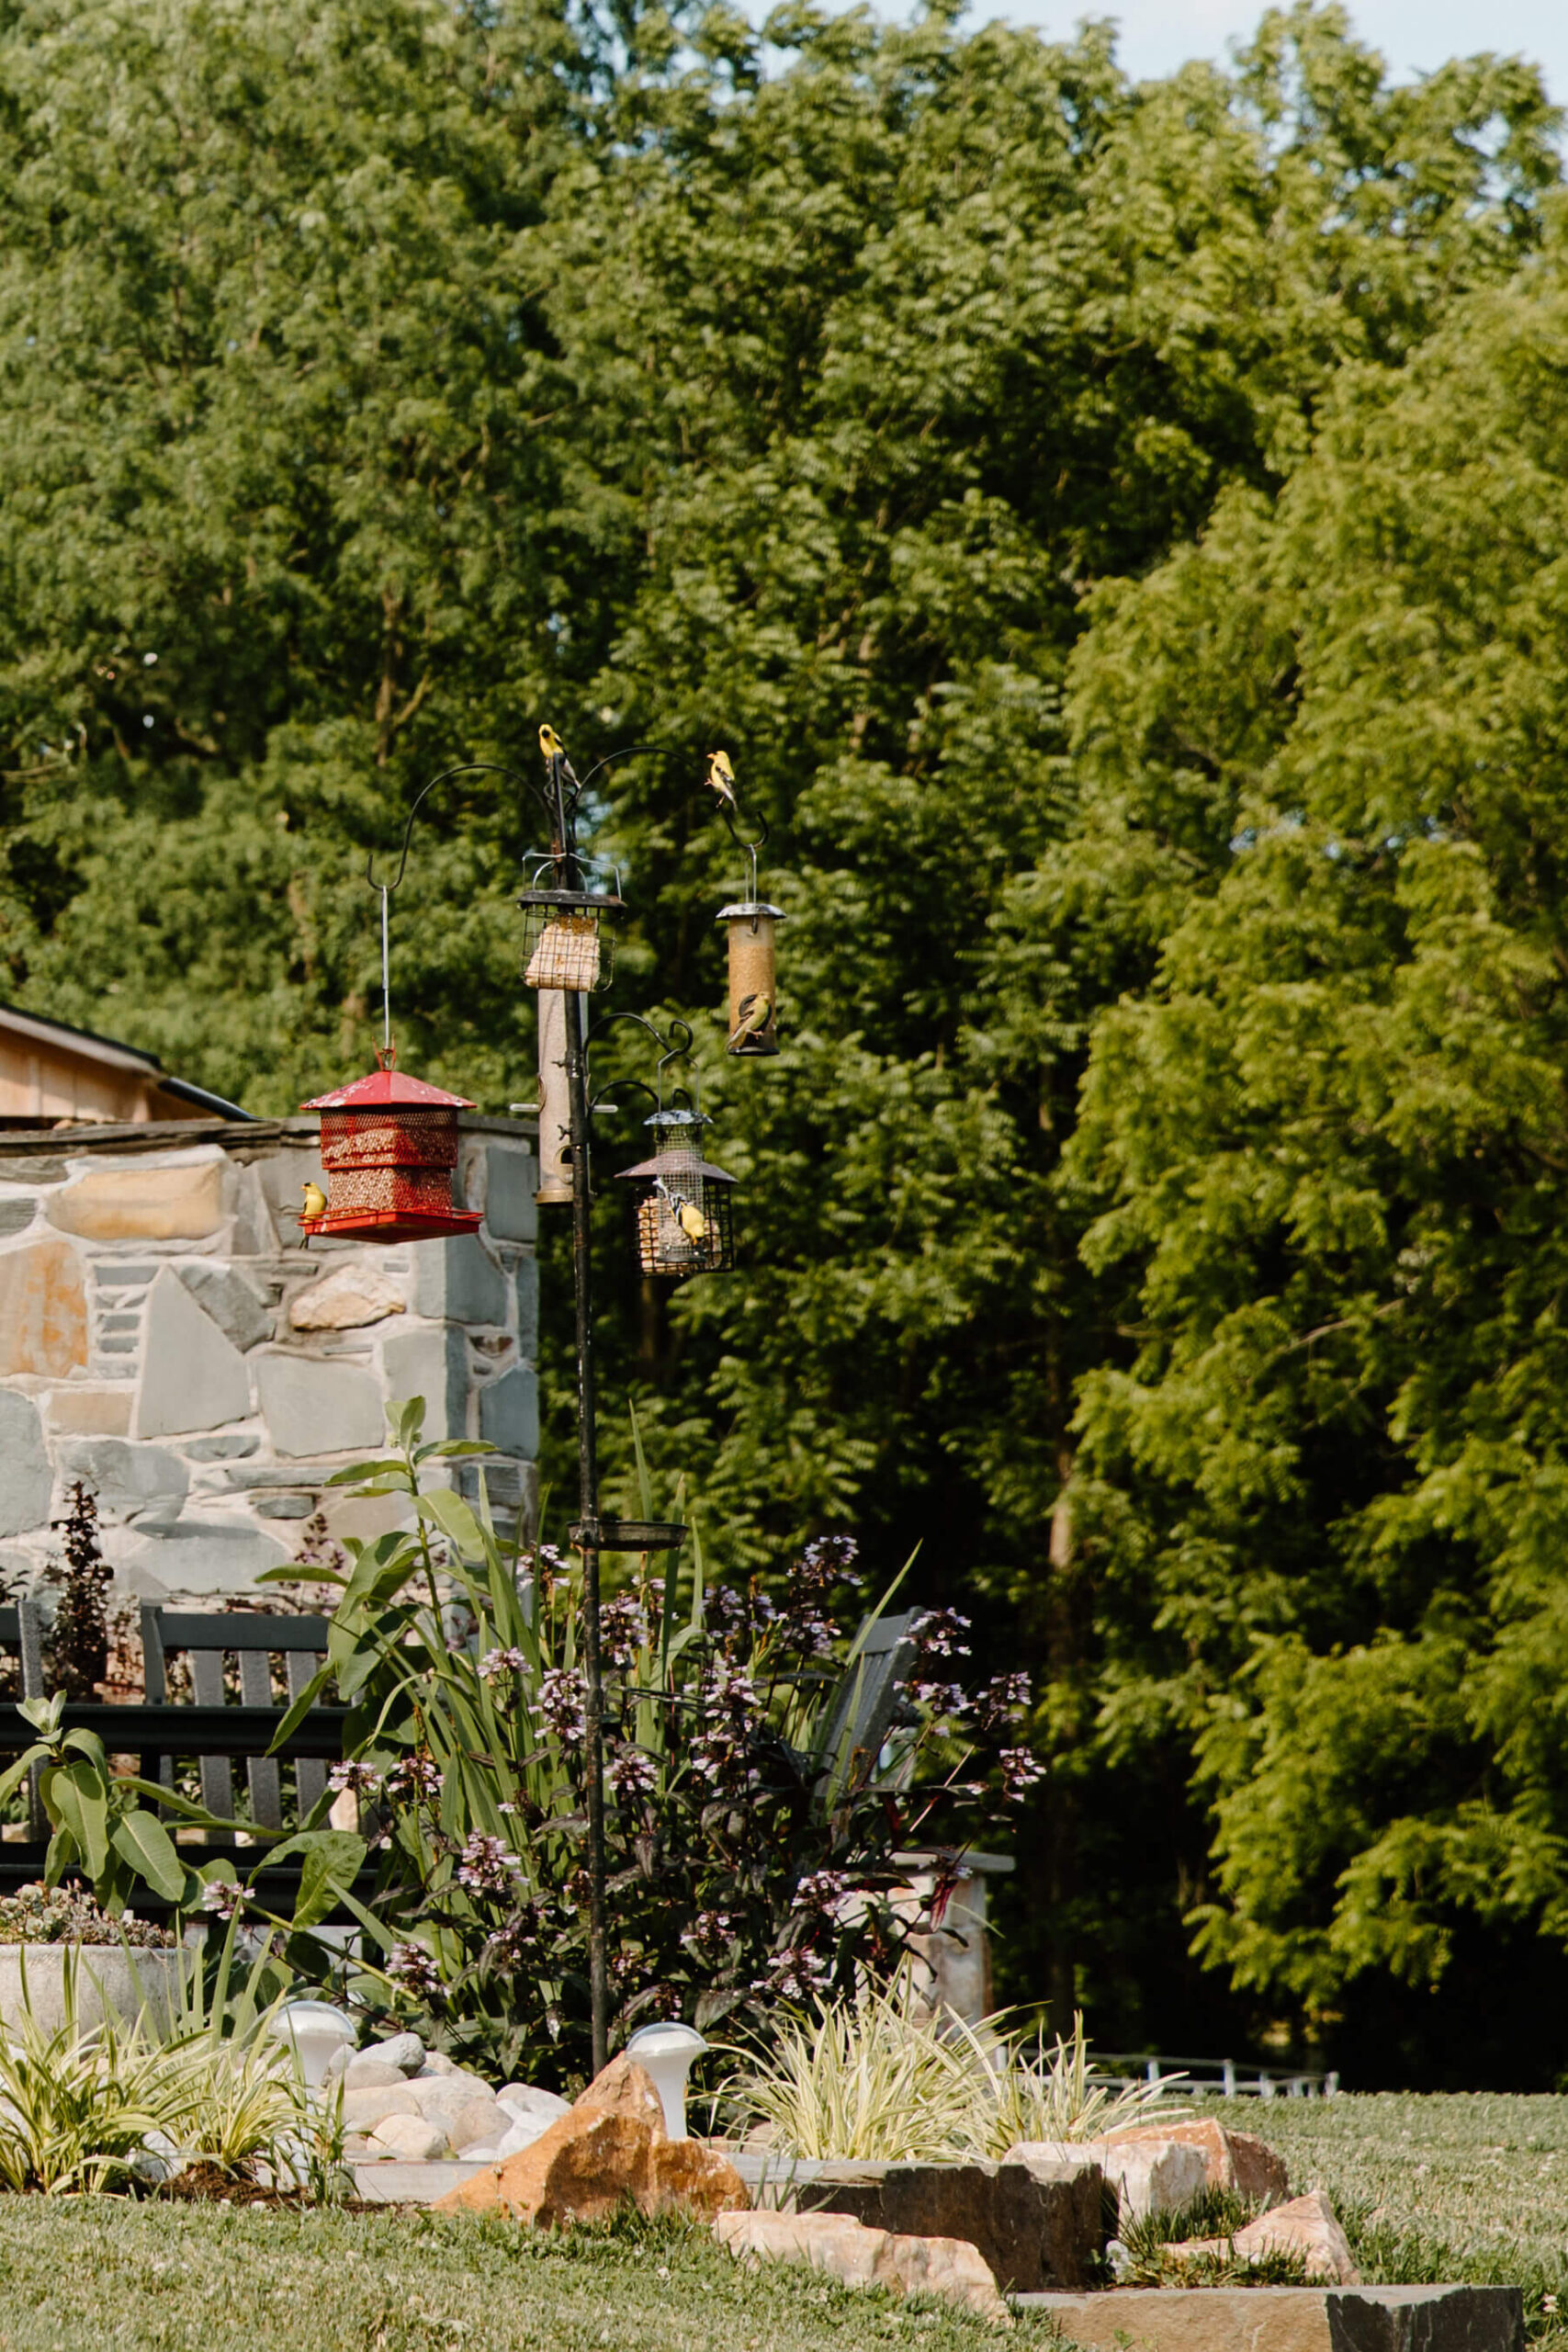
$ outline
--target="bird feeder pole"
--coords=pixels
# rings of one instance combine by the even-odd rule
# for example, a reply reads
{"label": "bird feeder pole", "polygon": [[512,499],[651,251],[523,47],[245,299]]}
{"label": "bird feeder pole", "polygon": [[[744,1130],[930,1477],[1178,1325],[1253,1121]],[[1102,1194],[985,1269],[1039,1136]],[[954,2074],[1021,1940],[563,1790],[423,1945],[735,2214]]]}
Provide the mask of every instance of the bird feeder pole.
{"label": "bird feeder pole", "polygon": [[[599,1508],[595,1379],[592,1305],[591,1170],[582,1003],[576,993],[568,993],[565,1051],[571,1158],[574,1294],[576,1317],[580,1513],[591,1540],[583,1551],[590,1910],[589,1941],[592,2061],[595,2076],[608,2063],[608,1978],[606,1939],[604,1799],[604,1707],[600,1613],[600,1555],[595,1536]],[[567,890],[581,889],[575,831],[575,798],[569,804],[563,774],[565,755],[558,752],[550,761],[555,850]]]}
{"label": "bird feeder pole", "polygon": [[[674,1524],[601,1521],[596,1435],[596,1389],[592,1289],[592,1168],[585,996],[609,977],[597,945],[602,919],[621,910],[620,897],[587,891],[575,822],[585,786],[610,762],[647,752],[670,756],[657,744],[634,744],[612,754],[579,781],[554,730],[540,728],[547,780],[540,792],[553,836],[546,863],[554,866],[556,887],[547,892],[530,888],[519,900],[526,915],[542,917],[544,926],[525,976],[540,991],[559,990],[564,1000],[564,1069],[573,1233],[573,1283],[576,1326],[580,1521],[571,1532],[584,1560],[584,1666],[589,1885],[589,1959],[592,2061],[596,2075],[608,2063],[609,1986],[605,1890],[604,1711],[600,1555],[604,1550],[649,1551],[678,1547],[684,1531]],[[558,923],[558,942],[547,927]],[[640,1015],[624,1015],[647,1027]]]}

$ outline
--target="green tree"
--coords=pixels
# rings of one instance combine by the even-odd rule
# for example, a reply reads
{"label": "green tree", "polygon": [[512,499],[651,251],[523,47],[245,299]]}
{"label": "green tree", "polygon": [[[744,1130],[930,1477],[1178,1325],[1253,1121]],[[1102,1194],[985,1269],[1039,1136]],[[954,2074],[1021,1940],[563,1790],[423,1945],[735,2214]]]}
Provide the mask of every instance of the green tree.
{"label": "green tree", "polygon": [[[1270,499],[1307,449],[1316,412],[1347,363],[1393,375],[1465,286],[1506,279],[1540,239],[1539,193],[1556,177],[1550,117],[1530,73],[1483,60],[1396,93],[1332,12],[1272,18],[1237,81],[1201,67],[1134,91],[1095,31],[1066,49],[995,28],[965,40],[937,17],[900,33],[799,10],[772,19],[793,66],[738,103],[730,63],[622,90],[619,159],[567,231],[588,300],[560,332],[579,382],[597,387],[595,470],[623,499],[632,598],[576,729],[596,749],[630,735],[692,746],[686,761],[627,770],[603,842],[621,857],[637,918],[622,971],[631,989],[702,1023],[716,1156],[747,1180],[745,1268],[673,1300],[637,1295],[620,1259],[620,1377],[642,1382],[644,1435],[669,1467],[686,1463],[739,1562],[764,1565],[784,1537],[851,1516],[900,1557],[918,1542],[917,1591],[979,1600],[987,1642],[1043,1672],[1037,1735],[1055,1769],[1014,1909],[1011,1984],[1067,2007],[1087,1988],[1114,2031],[1146,2028],[1141,1984],[1168,1984],[1172,2027],[1196,1991],[1168,1966],[1184,1896],[1170,1849],[1195,1850],[1190,1764],[1179,1753],[1130,1791],[1108,1773],[1095,1723],[1093,1577],[1075,1562],[1068,1510],[1076,1383],[1122,1349],[1114,1311],[1078,1256],[1081,1208],[1056,1185],[1090,1021],[1154,970],[1160,942],[1226,862],[1233,820],[1207,778],[1141,777],[1136,807],[1102,786],[1090,738],[1070,747],[1061,697],[1093,587],[1191,545],[1221,498]],[[711,916],[742,872],[694,779],[716,741],[736,753],[745,808],[771,824],[766,887],[785,906],[779,1060],[727,1066],[718,1056],[719,951]]]}
{"label": "green tree", "polygon": [[[141,9],[29,0],[0,30],[0,732],[6,867],[0,878],[0,953],[11,994],[92,1026],[117,1025],[223,1093],[276,1112],[366,1049],[377,956],[364,850],[393,841],[401,803],[449,757],[508,752],[556,664],[552,630],[578,526],[547,419],[565,393],[540,309],[539,222],[563,155],[574,151],[580,60],[558,16],[440,6],[436,2],[158,0]],[[510,940],[495,875],[516,852],[515,802],[491,779],[471,779],[439,807],[399,910],[400,1021],[423,1062],[499,1093],[516,1085]],[[569,591],[579,628],[592,634],[592,574]]]}
{"label": "green tree", "polygon": [[[1154,986],[1099,1022],[1070,1168],[1099,1207],[1088,1255],[1122,1295],[1134,1352],[1085,1384],[1079,1532],[1096,1579],[1100,1735],[1111,1755],[1182,1748],[1213,1809],[1213,1881],[1193,1916],[1201,1956],[1378,2069],[1472,2081],[1483,2069],[1529,2081],[1568,2054],[1521,1986],[1560,1984],[1568,1906],[1562,1545],[1568,1500],[1562,1341],[1567,809],[1562,548],[1568,544],[1568,409],[1559,364],[1568,311],[1559,234],[1509,289],[1466,300],[1397,379],[1349,368],[1329,396],[1317,448],[1274,504],[1234,493],[1201,545],[1105,603],[1077,673],[1084,734],[1135,804],[1153,773],[1185,779],[1215,808],[1213,878],[1164,942]],[[1515,1995],[1505,2016],[1481,1989],[1507,1965]]]}

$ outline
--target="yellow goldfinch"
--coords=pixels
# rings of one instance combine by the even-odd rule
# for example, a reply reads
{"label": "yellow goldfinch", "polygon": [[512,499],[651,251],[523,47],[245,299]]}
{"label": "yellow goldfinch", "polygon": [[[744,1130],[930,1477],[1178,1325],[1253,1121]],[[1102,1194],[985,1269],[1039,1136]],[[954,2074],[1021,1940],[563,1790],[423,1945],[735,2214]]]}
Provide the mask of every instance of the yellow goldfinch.
{"label": "yellow goldfinch", "polygon": [[677,1209],[678,1221],[688,1241],[697,1245],[706,1238],[708,1232],[708,1223],[705,1216],[693,1203],[682,1199]]}
{"label": "yellow goldfinch", "polygon": [[688,1241],[695,1245],[705,1239],[709,1230],[707,1218],[694,1204],[672,1190],[662,1178],[656,1178],[656,1187],[663,1195]]}
{"label": "yellow goldfinch", "polygon": [[709,755],[709,771],[705,782],[732,808],[738,808],[733,770],[728,753],[720,749]]}
{"label": "yellow goldfinch", "polygon": [[301,1215],[301,1221],[313,1221],[324,1216],[328,1207],[327,1196],[314,1182],[307,1182],[300,1186],[304,1204]]}
{"label": "yellow goldfinch", "polygon": [[742,999],[739,1007],[737,1024],[728,1040],[729,1050],[733,1050],[748,1037],[763,1035],[769,1026],[773,1013],[773,1001],[768,995],[752,991]]}
{"label": "yellow goldfinch", "polygon": [[558,758],[560,764],[559,772],[563,783],[574,791],[581,789],[574,771],[566,756],[564,745],[553,728],[547,724],[542,724],[538,730],[540,749],[547,764],[551,764]]}

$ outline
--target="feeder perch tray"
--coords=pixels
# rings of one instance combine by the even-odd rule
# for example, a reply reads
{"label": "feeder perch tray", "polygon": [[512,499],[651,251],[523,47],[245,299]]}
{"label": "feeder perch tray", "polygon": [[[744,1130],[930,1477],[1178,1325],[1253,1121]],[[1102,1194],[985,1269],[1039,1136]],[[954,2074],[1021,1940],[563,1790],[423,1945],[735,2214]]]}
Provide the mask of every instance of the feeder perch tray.
{"label": "feeder perch tray", "polygon": [[607,1520],[602,1518],[596,1521],[573,1523],[568,1532],[572,1547],[584,1551],[637,1553],[679,1549],[686,1531],[682,1523]]}
{"label": "feeder perch tray", "polygon": [[327,1177],[328,1208],[320,1218],[299,1218],[300,1235],[350,1236],[378,1245],[474,1233],[482,1222],[480,1215],[454,1207],[453,1181],[458,1152],[457,1113],[474,1104],[395,1069],[392,1049],[378,1049],[378,1070],[301,1106],[321,1114],[322,1164]]}

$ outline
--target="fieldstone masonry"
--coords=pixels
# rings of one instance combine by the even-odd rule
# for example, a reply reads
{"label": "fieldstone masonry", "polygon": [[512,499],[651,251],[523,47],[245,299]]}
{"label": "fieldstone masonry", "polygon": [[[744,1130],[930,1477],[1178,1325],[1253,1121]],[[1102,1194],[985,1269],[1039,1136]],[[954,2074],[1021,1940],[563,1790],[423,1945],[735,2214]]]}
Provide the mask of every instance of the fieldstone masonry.
{"label": "fieldstone masonry", "polygon": [[[320,1238],[303,1245],[295,1223],[304,1181],[322,1182],[316,1122],[192,1122],[0,1136],[0,1570],[13,1587],[31,1585],[59,1545],[51,1531],[72,1481],[81,1477],[98,1496],[105,1550],[123,1596],[201,1600],[249,1593],[257,1572],[293,1557],[301,1521],[321,1509],[334,1534],[370,1534],[397,1522],[397,1498],[357,1504],[325,1485],[333,1471],[382,1443],[388,1401],[423,1395],[428,1435],[481,1438],[495,1453],[481,1467],[498,1520],[532,1519],[537,1444],[535,1160],[527,1125],[464,1115],[458,1190],[485,1218],[477,1235],[385,1248]],[[475,1491],[479,1467],[463,1463],[457,1483]]]}

